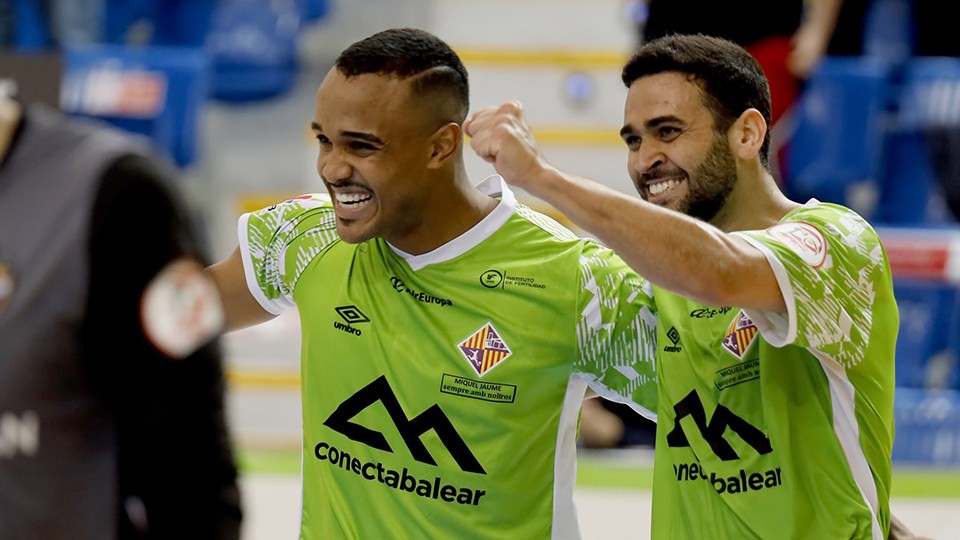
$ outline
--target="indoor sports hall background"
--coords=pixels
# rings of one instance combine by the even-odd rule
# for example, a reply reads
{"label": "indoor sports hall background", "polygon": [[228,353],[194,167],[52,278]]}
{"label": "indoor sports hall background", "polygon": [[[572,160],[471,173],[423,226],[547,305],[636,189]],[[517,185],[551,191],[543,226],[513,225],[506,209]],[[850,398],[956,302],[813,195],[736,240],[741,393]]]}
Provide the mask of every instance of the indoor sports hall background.
{"label": "indoor sports hall background", "polygon": [[[636,43],[644,5],[638,0],[209,0],[166,2],[98,0],[106,23],[102,27],[74,18],[51,30],[27,0],[0,1],[22,32],[0,51],[0,73],[30,73],[35,85],[23,84],[36,99],[57,102],[74,114],[97,116],[148,136],[180,166],[183,186],[204,222],[215,260],[226,256],[234,245],[237,215],[296,194],[323,189],[315,172],[315,143],[308,131],[315,88],[341,48],[382,28],[413,25],[435,33],[455,47],[470,71],[473,108],[519,98],[550,161],[561,168],[603,181],[616,189],[632,194],[619,134],[624,94],[618,71]],[[786,191],[795,199],[814,197],[850,205],[876,224],[891,258],[901,315],[898,354],[893,512],[917,532],[942,540],[960,537],[960,226],[950,213],[936,176],[945,169],[928,151],[923,134],[932,129],[960,133],[960,58],[913,58],[903,27],[905,0],[878,0],[867,24],[868,55],[848,59],[826,58],[811,78],[778,137],[791,141],[790,160],[778,165]],[[298,530],[300,417],[298,319],[290,312],[265,325],[226,336],[230,416],[243,472],[246,540],[295,538]],[[645,538],[648,534],[652,449],[581,450],[577,498],[584,538]],[[490,174],[490,167],[467,151],[467,165],[474,179]],[[63,10],[75,0],[47,3]],[[534,199],[524,201],[549,213]]]}

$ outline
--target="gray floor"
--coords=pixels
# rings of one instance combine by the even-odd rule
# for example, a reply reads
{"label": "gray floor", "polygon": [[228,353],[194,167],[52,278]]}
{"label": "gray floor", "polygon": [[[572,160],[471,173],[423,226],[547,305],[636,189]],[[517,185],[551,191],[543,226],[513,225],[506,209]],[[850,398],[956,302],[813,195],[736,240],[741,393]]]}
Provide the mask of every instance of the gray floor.
{"label": "gray floor", "polygon": [[[650,539],[649,524],[651,497],[650,491],[579,488],[575,494],[583,540]],[[299,478],[293,476],[253,475],[242,479],[246,518],[243,540],[277,540],[297,538],[299,533]],[[891,506],[893,513],[911,528],[915,534],[939,540],[960,540],[960,501],[944,499],[893,499]]]}

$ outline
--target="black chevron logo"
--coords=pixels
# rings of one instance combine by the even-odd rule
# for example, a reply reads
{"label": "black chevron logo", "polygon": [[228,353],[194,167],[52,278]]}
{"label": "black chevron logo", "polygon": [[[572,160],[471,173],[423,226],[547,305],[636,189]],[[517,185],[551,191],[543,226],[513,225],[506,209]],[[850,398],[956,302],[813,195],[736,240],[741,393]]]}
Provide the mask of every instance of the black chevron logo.
{"label": "black chevron logo", "polygon": [[323,424],[353,440],[380,450],[393,453],[392,449],[383,434],[352,421],[359,413],[378,402],[385,408],[414,459],[420,462],[436,466],[437,464],[421,440],[421,436],[432,429],[463,471],[484,474],[485,471],[439,405],[435,404],[410,420],[404,412],[395,394],[384,376],[381,376],[355,393],[340,405]]}
{"label": "black chevron logo", "polygon": [[760,454],[766,454],[772,451],[771,443],[764,433],[722,405],[718,405],[708,424],[702,401],[694,389],[674,406],[675,417],[675,426],[666,438],[669,447],[689,447],[689,441],[679,421],[688,416],[692,417],[703,439],[707,441],[714,453],[723,461],[731,461],[741,458],[723,436],[728,427]]}

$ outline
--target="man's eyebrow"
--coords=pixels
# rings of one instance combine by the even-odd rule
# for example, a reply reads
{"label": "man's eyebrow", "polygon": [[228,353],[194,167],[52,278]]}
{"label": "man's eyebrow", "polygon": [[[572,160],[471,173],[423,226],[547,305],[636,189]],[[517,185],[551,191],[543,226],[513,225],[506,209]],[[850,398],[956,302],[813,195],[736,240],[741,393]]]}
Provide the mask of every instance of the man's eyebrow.
{"label": "man's eyebrow", "polygon": [[383,141],[378,137],[370,133],[358,132],[345,131],[340,133],[341,136],[354,139],[358,139],[366,141],[375,144],[383,144]]}
{"label": "man's eyebrow", "polygon": [[[685,122],[679,117],[672,115],[665,115],[647,120],[643,125],[642,131],[650,131],[664,124],[678,124],[685,125]],[[631,135],[637,135],[637,130],[630,124],[625,124],[620,130],[620,134],[621,138]]]}
{"label": "man's eyebrow", "polygon": [[672,124],[685,124],[685,122],[680,118],[674,115],[666,115],[657,117],[647,120],[644,124],[644,128],[648,130],[653,129],[661,125],[669,123]]}
{"label": "man's eyebrow", "polygon": [[[378,137],[369,133],[359,132],[345,131],[340,133],[341,136],[349,138],[363,140],[375,144],[383,144],[383,141]],[[318,133],[323,131],[321,125],[314,121],[309,124],[314,133]]]}

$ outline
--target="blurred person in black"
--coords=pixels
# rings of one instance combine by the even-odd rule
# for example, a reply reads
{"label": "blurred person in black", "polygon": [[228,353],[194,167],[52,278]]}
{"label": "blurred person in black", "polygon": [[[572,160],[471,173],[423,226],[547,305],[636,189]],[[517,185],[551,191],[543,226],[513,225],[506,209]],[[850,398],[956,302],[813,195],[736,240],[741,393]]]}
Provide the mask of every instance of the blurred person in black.
{"label": "blurred person in black", "polygon": [[182,538],[239,539],[241,511],[235,464],[224,414],[224,380],[217,336],[223,320],[215,290],[200,271],[205,261],[197,232],[172,182],[173,172],[134,137],[92,121],[72,118],[40,105],[25,105],[14,98],[10,80],[0,79],[0,252],[0,539],[70,539],[86,540]]}
{"label": "blurred person in black", "polygon": [[[801,77],[807,77],[822,56],[861,56],[867,53],[867,21],[872,9],[885,8],[879,5],[882,0],[808,0],[809,10],[797,35],[797,44],[789,60],[791,70]],[[931,56],[960,56],[960,41],[954,35],[956,26],[949,3],[932,0],[894,0],[887,3],[886,9],[903,8],[907,16],[899,21],[905,25],[900,35],[881,36],[889,39],[906,38],[910,42],[903,44],[906,51],[914,56],[924,57]]]}
{"label": "blurred person in black", "polygon": [[800,26],[804,11],[804,0],[788,0],[776,2],[761,0],[740,0],[736,2],[720,2],[709,0],[646,0],[648,7],[647,17],[639,29],[642,43],[671,34],[701,34],[723,38],[741,45],[757,59],[769,81],[772,103],[772,125],[778,121],[793,103],[799,90],[799,79],[788,70],[787,59],[793,47],[792,42]]}
{"label": "blurred person in black", "polygon": [[[930,57],[960,57],[960,40],[955,37],[956,25],[950,3],[933,0],[810,0],[810,11],[798,33],[797,42],[789,60],[790,69],[801,78],[808,77],[819,61],[826,56],[851,57],[877,53],[870,50],[871,43],[875,48],[879,42],[887,51],[882,52],[898,51],[907,56],[903,58],[890,58],[895,61],[909,62],[911,58]],[[929,158],[947,205],[955,219],[960,219],[960,154],[954,151],[960,144],[960,127],[945,122],[941,125],[926,127],[925,134]],[[888,23],[901,26],[897,28],[882,28],[871,30],[881,35],[869,35],[867,22],[872,10],[888,10],[885,16]],[[906,42],[897,43],[898,39]]]}

